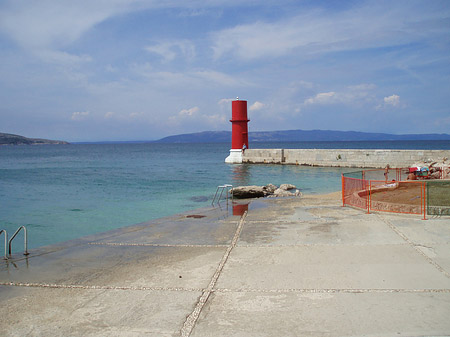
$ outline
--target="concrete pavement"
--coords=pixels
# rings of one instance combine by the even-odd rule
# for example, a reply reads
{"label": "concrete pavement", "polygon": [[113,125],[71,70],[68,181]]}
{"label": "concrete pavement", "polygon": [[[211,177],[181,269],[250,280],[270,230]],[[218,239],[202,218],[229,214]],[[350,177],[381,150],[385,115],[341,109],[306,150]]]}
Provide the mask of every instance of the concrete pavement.
{"label": "concrete pavement", "polygon": [[418,217],[384,214],[366,214],[362,211],[341,206],[338,193],[325,196],[306,196],[294,199],[270,199],[254,201],[245,216],[233,215],[230,208],[203,209],[36,250],[27,258],[17,255],[12,260],[0,263],[0,335],[5,336],[437,336],[450,335],[450,218],[440,218],[424,221]]}

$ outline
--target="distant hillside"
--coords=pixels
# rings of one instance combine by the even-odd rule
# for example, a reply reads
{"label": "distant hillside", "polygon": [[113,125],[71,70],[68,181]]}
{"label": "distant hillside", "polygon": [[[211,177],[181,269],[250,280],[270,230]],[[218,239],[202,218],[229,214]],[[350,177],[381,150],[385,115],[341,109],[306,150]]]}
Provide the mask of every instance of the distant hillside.
{"label": "distant hillside", "polygon": [[188,134],[184,134],[169,136],[156,141],[160,143],[214,143],[227,142],[231,141],[231,132],[227,131],[203,131],[205,132],[192,133]]}
{"label": "distant hillside", "polygon": [[[265,141],[274,142],[307,141],[375,141],[398,140],[450,140],[450,134],[408,134],[398,135],[383,133],[371,133],[351,131],[315,130],[288,130],[284,131],[249,132],[249,142],[261,142]],[[231,131],[206,131],[204,132],[176,135],[163,138],[157,141],[161,143],[210,143],[227,142],[231,141]]]}
{"label": "distant hillside", "polygon": [[69,144],[68,142],[55,140],[40,139],[34,138],[29,138],[18,135],[4,133],[0,133],[0,145],[32,145],[55,144]]}

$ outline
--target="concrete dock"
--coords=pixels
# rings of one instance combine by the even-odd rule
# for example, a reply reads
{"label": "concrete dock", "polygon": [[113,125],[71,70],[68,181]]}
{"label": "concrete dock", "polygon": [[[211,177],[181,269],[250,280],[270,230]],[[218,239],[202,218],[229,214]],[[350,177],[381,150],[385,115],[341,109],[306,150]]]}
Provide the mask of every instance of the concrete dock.
{"label": "concrete dock", "polygon": [[364,336],[450,336],[450,218],[436,218],[424,221],[414,216],[392,215],[387,213],[367,214],[360,210],[340,206],[339,193],[323,196],[307,195],[301,198],[257,200],[251,203],[248,212],[241,216],[234,215],[226,208],[203,209],[35,250],[26,258],[18,254],[8,261],[0,261],[0,336]]}

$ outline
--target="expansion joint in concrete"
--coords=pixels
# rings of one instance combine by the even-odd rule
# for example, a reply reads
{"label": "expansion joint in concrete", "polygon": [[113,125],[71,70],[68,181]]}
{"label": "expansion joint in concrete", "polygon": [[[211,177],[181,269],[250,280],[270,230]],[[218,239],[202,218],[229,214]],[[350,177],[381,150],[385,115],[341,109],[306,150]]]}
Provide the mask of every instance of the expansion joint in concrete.
{"label": "expansion joint in concrete", "polygon": [[193,248],[221,248],[228,247],[228,245],[209,245],[207,244],[203,245],[181,244],[161,244],[139,243],[111,243],[91,242],[93,243],[88,243],[89,245],[110,246],[138,246],[159,247],[172,247]]}
{"label": "expansion joint in concrete", "polygon": [[[352,247],[358,246],[365,247],[368,245],[365,243],[342,243],[336,242],[338,243],[310,243],[288,244],[239,244],[238,247],[243,248],[256,248],[260,249],[269,248],[304,247],[334,247],[338,246],[341,247],[345,246]],[[377,244],[377,246],[390,246],[393,244],[387,243],[385,244]],[[398,245],[402,245],[407,246],[407,243],[402,243]]]}
{"label": "expansion joint in concrete", "polygon": [[100,290],[118,290],[141,291],[171,291],[194,292],[201,292],[205,289],[188,288],[176,287],[156,287],[134,286],[126,286],[90,285],[81,285],[59,284],[33,283],[11,282],[0,282],[0,286],[9,286],[22,287],[41,288],[64,289]]}
{"label": "expansion joint in concrete", "polygon": [[213,290],[213,292],[222,293],[301,293],[305,293],[309,294],[314,293],[320,294],[335,293],[351,293],[349,294],[358,293],[450,293],[450,289],[252,289],[248,288],[240,289],[234,289],[218,288]]}
{"label": "expansion joint in concrete", "polygon": [[180,332],[181,337],[189,337],[191,334],[199,317],[201,312],[207,301],[213,291],[219,277],[228,259],[231,252],[236,245],[240,235],[247,215],[247,210],[242,216],[240,220],[230,245],[229,245],[220,262],[208,286],[202,294],[193,311],[187,318]]}
{"label": "expansion joint in concrete", "polygon": [[440,272],[446,276],[448,278],[450,278],[450,274],[445,270],[437,263],[423,252],[421,249],[404,234],[394,225],[387,219],[380,215],[381,214],[376,213],[377,217],[382,221],[385,223],[397,234],[405,241],[415,250],[421,255],[432,265]]}

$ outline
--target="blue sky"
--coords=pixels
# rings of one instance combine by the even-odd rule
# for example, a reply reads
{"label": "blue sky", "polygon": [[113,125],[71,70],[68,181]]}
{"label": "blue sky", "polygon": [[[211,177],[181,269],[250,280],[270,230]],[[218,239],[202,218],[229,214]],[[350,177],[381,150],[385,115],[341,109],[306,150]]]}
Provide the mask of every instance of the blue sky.
{"label": "blue sky", "polygon": [[0,0],[0,132],[72,141],[125,140],[151,140],[174,134],[213,130],[230,130],[231,100],[237,96],[248,101],[250,131],[301,129],[344,130],[396,133],[450,133],[450,1],[381,1],[295,1],[285,0],[247,1],[225,0],[198,1],[88,0]]}

